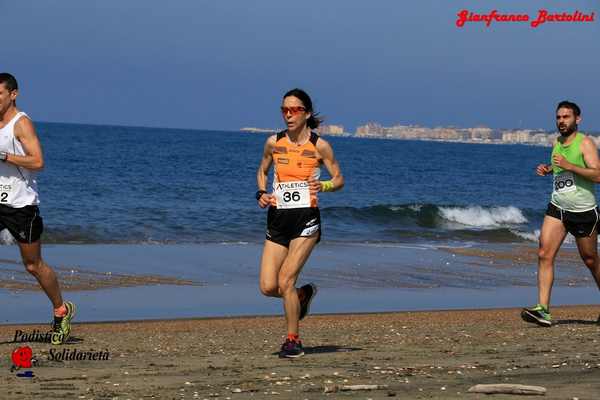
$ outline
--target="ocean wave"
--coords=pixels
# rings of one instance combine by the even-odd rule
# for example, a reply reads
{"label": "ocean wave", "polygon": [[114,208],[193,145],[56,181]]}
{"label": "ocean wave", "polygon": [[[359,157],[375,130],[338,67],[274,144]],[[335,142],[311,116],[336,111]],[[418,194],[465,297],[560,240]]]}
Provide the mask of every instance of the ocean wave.
{"label": "ocean wave", "polygon": [[[522,209],[514,206],[452,205],[444,204],[409,203],[405,204],[381,204],[364,207],[325,207],[321,209],[324,223],[324,234],[327,241],[354,243],[414,243],[472,242],[489,241],[494,242],[537,241],[534,230],[540,228],[543,217],[543,210]],[[148,220],[142,225],[123,221],[120,225],[102,224],[97,223],[86,226],[71,224],[67,221],[47,227],[41,240],[50,244],[166,244],[221,243],[233,244],[260,243],[264,240],[265,219],[264,215],[242,210],[238,218],[227,221],[216,218],[204,224],[190,224],[186,220],[158,221]],[[15,241],[6,230],[0,233],[0,243],[11,244]]]}
{"label": "ocean wave", "polygon": [[510,232],[517,236],[526,240],[529,241],[537,242],[539,240],[540,232],[540,231],[541,230],[537,229],[532,232],[523,232],[516,230],[510,230]]}
{"label": "ocean wave", "polygon": [[519,208],[513,206],[503,207],[492,207],[471,206],[467,207],[439,207],[440,216],[445,220],[466,226],[478,228],[496,228],[506,226],[529,223],[527,219]]}
{"label": "ocean wave", "polygon": [[504,242],[537,241],[536,237],[526,235],[525,232],[532,232],[542,224],[543,210],[522,209],[516,206],[450,205],[444,204],[440,205],[421,203],[408,203],[406,204],[382,204],[365,207],[333,207],[325,208],[321,211],[327,228],[337,236],[352,241],[374,241],[408,243],[442,243],[448,241],[455,243],[486,242]]}
{"label": "ocean wave", "polygon": [[480,206],[476,205],[468,206],[421,204],[403,204],[399,205],[378,205],[357,208],[353,207],[330,207],[323,210],[324,215],[330,214],[336,218],[342,218],[357,222],[408,227],[414,225],[425,228],[437,228],[454,230],[459,229],[489,229],[508,228],[529,223],[526,213],[531,211],[520,209],[514,206]]}

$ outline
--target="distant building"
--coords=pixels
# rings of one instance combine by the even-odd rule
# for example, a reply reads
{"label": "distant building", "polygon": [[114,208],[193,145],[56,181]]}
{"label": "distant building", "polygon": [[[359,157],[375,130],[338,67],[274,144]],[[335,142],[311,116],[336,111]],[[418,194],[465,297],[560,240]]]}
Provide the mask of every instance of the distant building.
{"label": "distant building", "polygon": [[357,127],[356,132],[356,136],[366,137],[373,136],[375,137],[384,135],[384,130],[382,126],[380,124],[376,123],[368,123],[365,125]]}
{"label": "distant building", "polygon": [[487,127],[474,127],[476,128],[471,128],[467,129],[468,133],[469,133],[470,139],[480,141],[488,141],[492,139],[492,129],[491,129]]}
{"label": "distant building", "polygon": [[530,141],[530,130],[514,130],[512,131],[506,131],[502,133],[502,142],[519,143],[525,143]]}
{"label": "distant building", "polygon": [[325,135],[342,135],[346,132],[344,132],[344,127],[341,125],[322,125],[317,128],[317,132],[320,134]]}

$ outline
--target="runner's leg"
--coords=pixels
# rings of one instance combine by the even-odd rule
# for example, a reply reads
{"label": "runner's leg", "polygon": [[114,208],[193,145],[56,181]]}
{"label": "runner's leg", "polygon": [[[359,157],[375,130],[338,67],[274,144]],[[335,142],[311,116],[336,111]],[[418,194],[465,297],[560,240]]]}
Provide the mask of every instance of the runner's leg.
{"label": "runner's leg", "polygon": [[275,297],[281,297],[281,292],[278,285],[278,276],[282,265],[288,253],[288,248],[284,246],[268,240],[265,240],[262,256],[259,283],[261,292],[266,296]]}
{"label": "runner's leg", "polygon": [[598,256],[597,245],[597,231],[594,231],[590,237],[584,237],[576,238],[576,241],[579,252],[580,255],[585,264],[589,269],[593,276],[598,288],[600,289],[600,260]]}
{"label": "runner's leg", "polygon": [[544,305],[548,310],[550,301],[552,287],[554,279],[554,261],[557,253],[567,233],[562,221],[556,218],[546,215],[544,219],[540,235],[538,254],[538,288],[539,292],[538,303]]}
{"label": "runner's leg", "polygon": [[42,288],[52,303],[54,308],[57,309],[63,305],[63,301],[58,281],[55,273],[44,261],[41,256],[41,242],[39,240],[33,243],[22,243],[18,242],[23,262],[27,271],[36,278]]}
{"label": "runner's leg", "polygon": [[311,253],[318,240],[318,234],[310,237],[300,237],[296,238],[291,241],[288,253],[279,272],[278,281],[278,285],[284,301],[284,305],[288,334],[298,334],[299,330],[299,325],[300,305],[297,292],[295,285],[298,277],[304,265]]}

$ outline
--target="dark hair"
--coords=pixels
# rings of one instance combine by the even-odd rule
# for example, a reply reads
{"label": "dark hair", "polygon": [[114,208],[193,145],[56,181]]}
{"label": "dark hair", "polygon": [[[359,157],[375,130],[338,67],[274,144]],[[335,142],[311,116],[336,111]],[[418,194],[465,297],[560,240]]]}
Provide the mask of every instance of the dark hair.
{"label": "dark hair", "polygon": [[8,73],[0,73],[0,84],[4,83],[7,89],[12,92],[13,91],[18,89],[18,85],[17,81],[14,76]]}
{"label": "dark hair", "polygon": [[298,98],[303,104],[307,112],[311,113],[311,117],[307,120],[307,124],[310,129],[314,129],[318,128],[323,121],[323,119],[319,117],[318,113],[314,112],[312,102],[310,97],[303,89],[296,88],[287,92],[283,97],[284,99],[292,96]]}
{"label": "dark hair", "polygon": [[579,117],[581,113],[581,111],[578,105],[572,102],[568,101],[561,101],[558,105],[556,109],[557,112],[560,108],[566,108],[572,110],[575,116]]}

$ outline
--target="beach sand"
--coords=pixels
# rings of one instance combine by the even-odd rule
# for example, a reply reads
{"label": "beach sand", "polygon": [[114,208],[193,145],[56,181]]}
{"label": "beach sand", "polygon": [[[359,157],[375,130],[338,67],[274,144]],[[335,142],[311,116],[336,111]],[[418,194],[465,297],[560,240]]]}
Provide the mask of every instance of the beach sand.
{"label": "beach sand", "polygon": [[[0,334],[4,341],[0,343],[3,399],[48,399],[61,398],[100,399],[246,399],[251,398],[296,399],[346,398],[359,399],[401,398],[412,399],[512,399],[520,396],[471,394],[466,391],[474,384],[507,383],[546,386],[548,399],[594,399],[600,397],[600,326],[596,322],[600,306],[566,306],[552,309],[557,324],[551,328],[541,328],[521,321],[518,308],[468,311],[409,312],[380,314],[336,315],[311,315],[301,324],[306,356],[297,360],[279,359],[277,355],[285,325],[282,317],[257,317],[76,324],[69,344],[57,348],[86,350],[107,350],[110,355],[107,361],[49,361],[49,349],[56,348],[46,343],[22,343],[31,347],[39,364],[31,368],[35,377],[23,378],[10,371],[10,353],[20,344],[12,342],[16,329],[28,331],[47,330],[47,325],[0,325]],[[338,386],[360,384],[386,385],[376,390],[343,392],[324,394],[324,390]]]}

